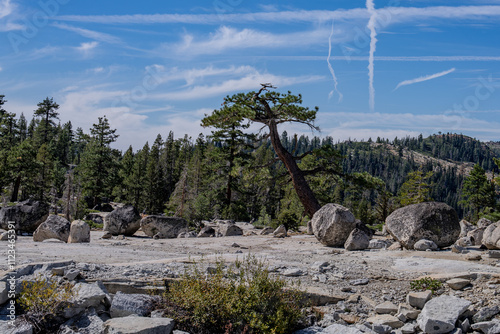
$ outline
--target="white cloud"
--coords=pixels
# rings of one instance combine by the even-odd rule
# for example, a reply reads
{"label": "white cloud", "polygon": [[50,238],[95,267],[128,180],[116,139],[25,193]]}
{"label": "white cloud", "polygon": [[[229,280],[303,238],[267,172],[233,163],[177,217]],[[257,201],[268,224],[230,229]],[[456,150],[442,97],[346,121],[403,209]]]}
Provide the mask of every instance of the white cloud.
{"label": "white cloud", "polygon": [[299,46],[304,47],[310,45],[323,43],[328,37],[329,31],[321,28],[311,31],[281,34],[276,34],[249,29],[240,30],[227,26],[223,26],[218,29],[205,40],[195,40],[194,36],[189,34],[185,35],[182,43],[175,48],[178,52],[189,55],[218,54],[231,49],[268,48],[273,48],[294,47]]}
{"label": "white cloud", "polygon": [[86,57],[90,55],[91,51],[93,51],[99,44],[98,42],[94,41],[90,42],[87,42],[81,43],[79,47],[76,47],[76,50],[83,54]]}
{"label": "white cloud", "polygon": [[[305,10],[270,12],[245,13],[237,14],[203,14],[199,15],[187,14],[122,15],[104,15],[86,16],[78,15],[58,16],[57,20],[80,22],[89,22],[107,24],[168,24],[173,23],[202,24],[239,23],[256,23],[261,22],[284,23],[311,22],[328,22],[340,20],[367,19],[371,16],[365,8],[341,9],[332,11],[324,10]],[[473,19],[492,18],[500,16],[500,6],[432,6],[430,7],[387,7],[376,10],[378,16],[384,20],[383,24],[401,22],[407,22],[411,20],[417,20],[421,23],[424,19]]]}
{"label": "white cloud", "polygon": [[0,3],[0,19],[5,17],[9,15],[13,12],[14,8],[14,6],[11,2],[11,0],[1,0]]}
{"label": "white cloud", "polygon": [[57,28],[69,31],[74,32],[84,37],[98,41],[113,44],[118,44],[122,42],[119,38],[109,34],[104,33],[86,29],[72,26],[65,24],[58,23],[54,23],[53,26],[57,27]]}
{"label": "white cloud", "polygon": [[423,76],[413,79],[409,80],[405,80],[399,83],[398,84],[394,90],[396,90],[402,86],[409,85],[430,80],[444,76],[455,71],[455,68],[451,68],[451,69],[437,73],[430,75]]}
{"label": "white cloud", "polygon": [[481,140],[498,140],[498,129],[500,125],[499,121],[485,121],[473,118],[468,115],[450,114],[445,112],[441,114],[424,114],[420,115],[408,113],[360,113],[337,112],[333,113],[318,113],[318,124],[331,124],[333,119],[335,123],[327,128],[323,128],[323,135],[329,135],[338,140],[355,139],[361,139],[376,138],[377,136],[392,139],[396,136],[401,137],[408,135],[413,136],[422,133],[425,135],[435,134],[439,131],[457,133],[466,133]]}
{"label": "white cloud", "polygon": [[178,91],[174,91],[163,94],[151,95],[151,98],[170,100],[188,100],[204,98],[215,96],[223,96],[229,93],[239,91],[254,90],[259,88],[260,83],[265,83],[269,82],[280,88],[300,83],[304,83],[316,81],[325,79],[321,76],[311,76],[289,77],[278,76],[266,73],[260,73],[256,71],[255,72],[236,79],[228,79],[215,84],[199,85]]}

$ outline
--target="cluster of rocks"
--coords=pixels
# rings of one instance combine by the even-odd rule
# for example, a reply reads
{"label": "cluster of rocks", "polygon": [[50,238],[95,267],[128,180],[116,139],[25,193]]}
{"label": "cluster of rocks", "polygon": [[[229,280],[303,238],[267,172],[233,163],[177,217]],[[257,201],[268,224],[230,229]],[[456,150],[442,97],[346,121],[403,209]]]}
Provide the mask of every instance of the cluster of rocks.
{"label": "cluster of rocks", "polygon": [[[60,283],[69,282],[73,284],[73,294],[62,311],[58,314],[52,315],[62,324],[56,333],[65,334],[81,333],[85,334],[114,333],[130,334],[135,333],[149,334],[164,333],[174,333],[179,334],[184,332],[174,330],[174,320],[162,317],[161,313],[153,311],[159,298],[150,294],[127,294],[119,292],[111,295],[101,281],[91,282],[82,281],[79,270],[75,269],[74,263],[64,262],[32,264],[17,269],[18,281],[33,281],[38,277],[44,277],[49,280],[56,280]],[[13,324],[6,320],[0,322],[0,333],[19,334],[27,334],[35,332],[33,326],[22,317],[18,317]],[[0,305],[8,301],[5,291],[5,284],[0,284]],[[0,278],[0,283],[5,283],[9,275]]]}
{"label": "cluster of rocks", "polygon": [[[397,304],[390,301],[378,303],[365,295],[354,294],[345,301],[341,301],[334,305],[312,308],[316,314],[322,314],[322,319],[309,328],[295,332],[295,334],[311,334],[315,333],[342,334],[346,333],[359,334],[363,333],[378,334],[449,333],[457,334],[466,333],[475,333],[496,334],[500,333],[500,304],[498,297],[489,303],[487,297],[483,295],[484,299],[473,303],[466,298],[461,297],[463,289],[472,290],[471,279],[455,278],[447,281],[443,288],[435,293],[429,290],[407,293],[405,301]],[[499,279],[490,282],[500,284]],[[313,314],[311,322],[316,322]]]}
{"label": "cluster of rocks", "polygon": [[387,217],[384,229],[395,241],[394,246],[392,240],[387,240],[385,245],[379,240],[375,241],[371,240],[373,233],[361,222],[355,219],[354,215],[346,208],[337,204],[327,204],[315,213],[308,226],[309,230],[322,244],[332,247],[343,247],[347,250],[361,250],[373,248],[406,249],[424,251],[436,251],[445,247],[454,246],[453,251],[458,252],[465,252],[464,247],[478,245],[490,249],[500,249],[500,221],[495,223],[483,218],[475,226],[465,221],[460,221],[454,209],[444,203],[426,202],[407,206],[396,210]]}

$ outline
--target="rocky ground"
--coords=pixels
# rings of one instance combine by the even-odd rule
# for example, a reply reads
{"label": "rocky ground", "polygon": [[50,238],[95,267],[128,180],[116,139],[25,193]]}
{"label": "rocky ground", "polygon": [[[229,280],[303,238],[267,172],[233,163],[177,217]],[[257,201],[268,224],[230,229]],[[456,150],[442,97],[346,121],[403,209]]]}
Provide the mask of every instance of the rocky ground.
{"label": "rocky ground", "polygon": [[[271,235],[258,235],[251,224],[238,224],[245,232],[245,236],[206,238],[153,239],[145,236],[140,231],[131,237],[118,236],[111,239],[101,239],[103,231],[92,231],[90,243],[66,243],[49,240],[42,242],[33,242],[33,236],[19,236],[16,242],[16,264],[22,268],[34,263],[43,262],[70,261],[65,269],[74,269],[74,273],[90,282],[100,280],[104,282],[110,294],[120,290],[131,293],[136,293],[162,279],[177,277],[195,261],[203,261],[203,266],[209,266],[219,258],[229,263],[250,253],[266,261],[273,273],[284,277],[291,282],[300,282],[301,289],[309,291],[315,303],[320,305],[317,311],[326,315],[322,325],[361,323],[376,314],[375,307],[385,301],[398,305],[405,302],[410,289],[410,281],[425,276],[434,277],[444,282],[454,278],[466,279],[470,283],[456,290],[446,283],[437,294],[455,296],[471,301],[471,307],[477,310],[490,307],[500,307],[500,260],[477,246],[467,248],[467,254],[455,253],[447,249],[431,252],[378,249],[355,251],[323,246],[311,235],[297,234],[284,238],[275,238]],[[7,271],[7,242],[0,242],[3,258],[0,264],[0,277]],[[384,236],[375,236],[376,239],[385,240]]]}

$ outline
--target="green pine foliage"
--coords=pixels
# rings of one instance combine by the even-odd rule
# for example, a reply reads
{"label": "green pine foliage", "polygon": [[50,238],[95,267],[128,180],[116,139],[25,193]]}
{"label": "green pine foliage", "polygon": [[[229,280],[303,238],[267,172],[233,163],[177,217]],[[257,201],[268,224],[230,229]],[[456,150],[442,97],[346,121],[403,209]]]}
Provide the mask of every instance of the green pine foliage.
{"label": "green pine foliage", "polygon": [[[211,136],[177,137],[171,132],[159,135],[153,143],[135,151],[131,146],[123,153],[113,148],[118,135],[105,116],[99,118],[91,129],[73,128],[72,122],[58,123],[59,113],[65,113],[52,98],[47,98],[38,104],[34,117],[30,120],[8,112],[8,101],[0,94],[0,189],[3,202],[15,202],[32,198],[50,202],[55,210],[60,209],[71,217],[82,217],[86,211],[108,201],[116,201],[134,205],[140,212],[181,216],[193,222],[218,218],[251,221],[261,225],[275,225],[282,222],[295,226],[303,224],[309,219],[291,181],[290,173],[278,157],[271,141],[265,132],[252,135],[248,133],[248,120],[258,120],[249,110],[257,106],[249,94],[232,96],[220,110],[204,119],[204,126],[218,125]],[[382,138],[365,141],[349,140],[337,143],[330,137],[314,137],[290,135],[285,130],[276,139],[293,156],[320,205],[332,202],[347,206],[362,222],[379,226],[393,210],[401,206],[428,200],[446,202],[462,216],[496,218],[499,214],[498,195],[500,188],[500,152],[498,143],[484,143],[463,135],[453,134],[397,138],[392,141]],[[268,94],[263,90],[266,98],[275,98],[287,105],[287,116],[277,114],[272,117],[291,117],[296,121],[303,117],[313,122],[316,110],[299,107],[300,96]],[[228,122],[221,122],[220,116],[229,114]],[[468,176],[472,163],[474,168]]]}

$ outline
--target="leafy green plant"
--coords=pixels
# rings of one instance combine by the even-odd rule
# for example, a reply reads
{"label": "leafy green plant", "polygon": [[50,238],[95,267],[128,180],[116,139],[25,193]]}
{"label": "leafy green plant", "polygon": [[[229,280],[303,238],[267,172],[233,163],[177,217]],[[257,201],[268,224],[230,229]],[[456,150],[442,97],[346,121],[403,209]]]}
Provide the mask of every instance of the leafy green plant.
{"label": "leafy green plant", "polygon": [[53,329],[58,327],[63,320],[59,321],[58,317],[64,309],[70,305],[70,301],[75,297],[76,293],[74,289],[74,285],[67,282],[60,285],[55,279],[48,279],[42,276],[37,276],[34,281],[22,281],[21,292],[16,301],[24,311],[26,320],[33,324],[36,332],[49,332]]}
{"label": "leafy green plant", "polygon": [[194,334],[209,333],[290,333],[296,328],[303,316],[300,306],[303,294],[294,288],[286,288],[286,282],[281,279],[272,277],[263,262],[250,255],[241,261],[237,261],[232,265],[226,265],[223,260],[218,260],[215,268],[210,274],[206,274],[200,269],[200,265],[195,263],[191,271],[185,273],[180,281],[171,283],[164,295],[160,307],[166,310],[165,316],[176,319],[178,328]]}
{"label": "leafy green plant", "polygon": [[284,225],[287,230],[297,230],[301,223],[301,219],[300,218],[296,213],[291,210],[284,210],[282,211],[281,211],[278,217],[278,224],[280,225]]}
{"label": "leafy green plant", "polygon": [[434,293],[442,287],[442,283],[439,280],[433,279],[429,277],[425,277],[420,279],[416,280],[410,282],[410,287],[412,290],[419,291],[431,290]]}
{"label": "leafy green plant", "polygon": [[95,222],[91,220],[85,220],[85,222],[89,225],[91,229],[103,229],[103,224],[100,224]]}

